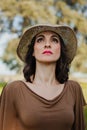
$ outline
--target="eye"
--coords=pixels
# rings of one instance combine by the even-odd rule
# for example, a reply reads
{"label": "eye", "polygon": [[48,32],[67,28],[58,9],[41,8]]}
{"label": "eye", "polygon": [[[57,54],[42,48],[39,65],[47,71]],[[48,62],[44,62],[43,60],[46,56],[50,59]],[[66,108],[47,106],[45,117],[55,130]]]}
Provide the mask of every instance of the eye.
{"label": "eye", "polygon": [[59,39],[54,37],[53,38],[52,40],[54,41],[52,42],[59,43]]}
{"label": "eye", "polygon": [[44,40],[43,37],[39,37],[41,38],[37,38],[36,41],[37,42],[39,43],[43,41]]}

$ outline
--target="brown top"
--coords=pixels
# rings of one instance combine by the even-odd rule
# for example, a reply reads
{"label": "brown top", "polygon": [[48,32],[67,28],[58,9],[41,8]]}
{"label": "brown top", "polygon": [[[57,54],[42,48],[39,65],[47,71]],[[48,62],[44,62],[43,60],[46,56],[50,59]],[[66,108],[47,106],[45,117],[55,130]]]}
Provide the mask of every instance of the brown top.
{"label": "brown top", "polygon": [[67,81],[65,84],[63,91],[55,98],[51,100],[48,100],[40,96],[34,92],[22,81],[15,81],[11,83],[10,83],[3,89],[0,100],[0,130],[85,130],[84,125],[83,106],[83,105],[87,104],[85,103],[81,88],[77,82],[71,81]]}

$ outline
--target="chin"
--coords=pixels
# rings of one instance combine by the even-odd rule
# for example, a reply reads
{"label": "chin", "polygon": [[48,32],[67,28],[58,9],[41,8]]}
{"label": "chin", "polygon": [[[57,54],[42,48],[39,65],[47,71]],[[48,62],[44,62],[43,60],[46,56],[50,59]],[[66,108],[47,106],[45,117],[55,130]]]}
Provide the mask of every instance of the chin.
{"label": "chin", "polygon": [[49,64],[53,63],[56,63],[58,61],[56,60],[36,60],[40,63],[42,63],[46,64],[51,63]]}

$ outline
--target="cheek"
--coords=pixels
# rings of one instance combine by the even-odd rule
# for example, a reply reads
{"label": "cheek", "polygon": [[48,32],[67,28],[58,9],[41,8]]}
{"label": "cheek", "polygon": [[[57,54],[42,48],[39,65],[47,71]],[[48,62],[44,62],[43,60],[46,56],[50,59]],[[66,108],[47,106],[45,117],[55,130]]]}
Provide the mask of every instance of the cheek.
{"label": "cheek", "polygon": [[34,47],[34,51],[38,51],[39,50],[40,51],[43,47],[43,46],[39,44],[40,45],[35,44]]}
{"label": "cheek", "polygon": [[34,53],[37,54],[40,50],[38,46],[34,46]]}
{"label": "cheek", "polygon": [[34,49],[33,55],[36,57],[41,54],[42,47],[36,45],[35,44]]}
{"label": "cheek", "polygon": [[55,52],[59,53],[57,54],[61,53],[61,48],[60,43],[59,45],[55,47]]}

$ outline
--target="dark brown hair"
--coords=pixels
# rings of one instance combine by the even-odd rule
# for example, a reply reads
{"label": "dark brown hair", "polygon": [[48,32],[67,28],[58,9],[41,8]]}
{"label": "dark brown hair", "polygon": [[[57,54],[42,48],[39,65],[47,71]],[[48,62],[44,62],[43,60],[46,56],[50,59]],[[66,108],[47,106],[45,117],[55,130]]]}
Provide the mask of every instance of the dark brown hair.
{"label": "dark brown hair", "polygon": [[[57,60],[55,72],[55,76],[58,82],[63,83],[67,81],[68,79],[68,78],[69,67],[70,69],[69,64],[67,61],[69,60],[67,60],[68,58],[66,54],[66,52],[67,50],[65,45],[64,42],[60,36],[59,37],[61,45],[61,55],[59,59]],[[35,56],[32,56],[34,49],[34,45],[36,37],[35,36],[32,40],[30,46],[29,44],[29,48],[26,56],[25,63],[26,63],[23,70],[24,76],[27,82],[30,81],[28,82],[32,82],[31,77],[34,79],[35,75],[36,65],[36,61],[34,57]]]}

